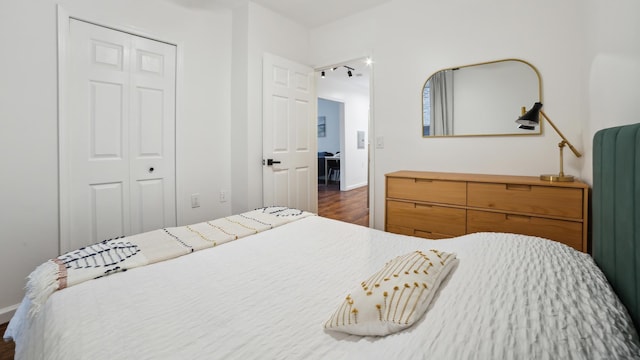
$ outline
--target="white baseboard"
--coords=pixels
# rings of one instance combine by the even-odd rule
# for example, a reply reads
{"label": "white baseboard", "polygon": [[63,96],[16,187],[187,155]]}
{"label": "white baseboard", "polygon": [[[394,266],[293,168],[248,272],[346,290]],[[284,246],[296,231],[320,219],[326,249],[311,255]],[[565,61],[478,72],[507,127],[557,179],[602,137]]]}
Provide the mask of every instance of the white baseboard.
{"label": "white baseboard", "polygon": [[20,304],[16,304],[11,306],[0,309],[0,324],[8,323],[15,313],[19,305]]}
{"label": "white baseboard", "polygon": [[369,184],[366,182],[362,183],[352,185],[345,187],[345,191],[347,191],[362,187],[366,186]]}

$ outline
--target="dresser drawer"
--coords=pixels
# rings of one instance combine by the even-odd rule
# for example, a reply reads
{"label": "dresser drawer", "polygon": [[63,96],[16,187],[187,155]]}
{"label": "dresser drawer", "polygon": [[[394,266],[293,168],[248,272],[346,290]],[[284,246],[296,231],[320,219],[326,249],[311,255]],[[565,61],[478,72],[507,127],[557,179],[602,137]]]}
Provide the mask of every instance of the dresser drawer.
{"label": "dresser drawer", "polygon": [[387,197],[391,198],[430,202],[457,205],[466,205],[466,182],[421,179],[409,178],[395,178],[391,177],[387,179]]}
{"label": "dresser drawer", "polygon": [[440,234],[435,236],[457,236],[465,234],[466,230],[466,209],[453,208],[431,205],[425,205],[408,202],[393,201],[389,200],[387,203],[387,226],[396,226],[415,230],[414,233],[409,235],[418,235],[418,232],[424,232],[423,237],[432,237],[428,234]]}
{"label": "dresser drawer", "polygon": [[394,233],[425,238],[433,240],[449,238],[454,237],[451,235],[435,233],[417,230],[414,229],[391,225],[386,225],[386,231]]}
{"label": "dresser drawer", "polygon": [[493,183],[478,183],[468,182],[468,206],[526,213],[579,219],[583,219],[583,190],[578,188],[571,188],[547,186]]}
{"label": "dresser drawer", "polygon": [[467,210],[467,233],[480,232],[501,232],[516,233],[547,238],[566,244],[578,250],[583,251],[582,246],[583,235],[581,222],[568,221],[510,214],[471,210]]}

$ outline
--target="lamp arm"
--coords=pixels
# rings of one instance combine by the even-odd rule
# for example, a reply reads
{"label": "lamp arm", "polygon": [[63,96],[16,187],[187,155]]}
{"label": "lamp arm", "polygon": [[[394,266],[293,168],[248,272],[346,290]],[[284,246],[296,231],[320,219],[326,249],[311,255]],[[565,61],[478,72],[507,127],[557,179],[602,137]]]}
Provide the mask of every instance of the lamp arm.
{"label": "lamp arm", "polygon": [[576,157],[581,157],[582,155],[568,140],[562,133],[548,116],[543,112],[545,111],[540,110],[540,112],[553,128],[562,139],[569,147]]}

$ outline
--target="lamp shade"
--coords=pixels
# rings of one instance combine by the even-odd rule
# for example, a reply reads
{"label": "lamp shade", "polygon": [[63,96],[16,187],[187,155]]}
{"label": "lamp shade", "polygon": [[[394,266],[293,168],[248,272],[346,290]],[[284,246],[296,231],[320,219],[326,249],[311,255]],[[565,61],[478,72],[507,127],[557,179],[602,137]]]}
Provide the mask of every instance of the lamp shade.
{"label": "lamp shade", "polygon": [[536,102],[532,108],[523,115],[519,117],[516,121],[516,123],[527,126],[536,127],[539,123],[539,114],[542,107],[542,103]]}

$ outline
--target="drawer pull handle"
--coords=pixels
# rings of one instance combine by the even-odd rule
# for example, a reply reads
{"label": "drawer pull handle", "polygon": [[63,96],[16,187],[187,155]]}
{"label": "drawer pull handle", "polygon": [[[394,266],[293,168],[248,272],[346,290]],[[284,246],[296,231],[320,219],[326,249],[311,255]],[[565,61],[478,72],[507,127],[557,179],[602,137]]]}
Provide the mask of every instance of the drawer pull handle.
{"label": "drawer pull handle", "polygon": [[421,182],[423,182],[430,183],[434,181],[431,179],[420,179],[416,178],[415,181],[416,183]]}
{"label": "drawer pull handle", "polygon": [[506,184],[506,188],[507,190],[524,191],[531,191],[531,185],[510,184],[509,184]]}
{"label": "drawer pull handle", "polygon": [[430,208],[434,207],[432,205],[420,204],[415,204],[415,207],[418,208]]}
{"label": "drawer pull handle", "polygon": [[530,216],[519,215],[511,214],[505,214],[505,217],[507,221],[524,221],[528,222],[532,219],[531,218]]}

